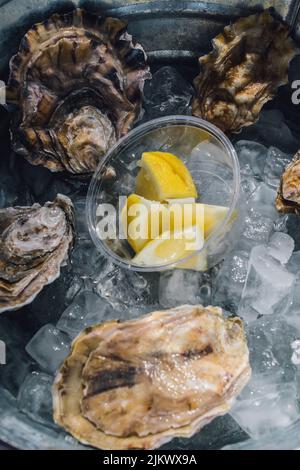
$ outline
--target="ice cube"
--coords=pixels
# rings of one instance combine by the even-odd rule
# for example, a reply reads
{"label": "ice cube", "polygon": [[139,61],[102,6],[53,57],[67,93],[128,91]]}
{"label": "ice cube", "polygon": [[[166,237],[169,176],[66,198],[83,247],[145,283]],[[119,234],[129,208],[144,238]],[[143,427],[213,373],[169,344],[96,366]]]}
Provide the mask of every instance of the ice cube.
{"label": "ice cube", "polygon": [[37,362],[42,369],[50,373],[55,373],[69,352],[70,344],[71,341],[69,336],[59,330],[51,324],[46,324],[36,333],[27,345],[26,348],[27,353]]}
{"label": "ice cube", "polygon": [[261,243],[266,243],[268,240],[270,235],[274,228],[274,223],[278,218],[278,214],[275,208],[274,203],[276,196],[276,192],[264,183],[259,183],[255,190],[250,196],[247,203],[246,208],[245,222],[244,222],[242,243],[240,245],[244,245],[244,249],[250,249],[254,246]]}
{"label": "ice cube", "polygon": [[222,148],[214,143],[205,140],[197,144],[193,149],[186,161],[186,165],[191,172],[198,191],[201,196],[201,202],[209,204],[217,204],[225,206],[230,204],[231,193],[229,189],[232,185],[232,171],[227,165],[227,157]]}
{"label": "ice cube", "polygon": [[71,264],[73,273],[81,277],[89,277],[93,278],[98,275],[101,271],[105,261],[104,257],[98,252],[94,244],[91,239],[83,239],[77,240],[71,255]]}
{"label": "ice cube", "polygon": [[284,214],[286,215],[279,215],[277,219],[275,220],[274,225],[274,231],[276,231],[286,233],[288,232],[287,227],[287,222],[289,214]]}
{"label": "ice cube", "polygon": [[190,101],[193,94],[193,88],[180,74],[174,67],[168,66],[164,66],[154,73],[152,79],[145,83],[144,92],[144,101],[145,115],[144,120],[147,120],[167,115],[182,114],[188,114]]}
{"label": "ice cube", "polygon": [[[291,343],[295,337],[295,331],[283,320],[277,316],[264,316],[247,327],[247,340],[249,349],[252,372],[251,380],[242,392],[232,410],[231,414],[245,431],[254,437],[268,431],[267,426],[274,429],[281,426],[287,426],[293,422],[293,412],[297,420],[298,408],[294,367],[291,362]],[[268,413],[271,421],[268,425]],[[272,400],[274,400],[274,411],[273,409]],[[253,408],[253,415],[250,413]]]}
{"label": "ice cube", "polygon": [[287,267],[289,271],[295,274],[298,274],[300,271],[300,251],[294,251],[288,262]]}
{"label": "ice cube", "polygon": [[15,346],[14,348],[8,348],[6,355],[6,363],[0,365],[0,379],[1,385],[7,389],[12,395],[17,396],[18,391],[27,374],[32,370],[33,364],[32,360]]}
{"label": "ice cube", "polygon": [[159,301],[160,305],[167,308],[177,306],[180,304],[201,304],[205,306],[210,304],[211,300],[211,284],[209,274],[185,270],[176,270],[172,271],[167,271],[160,274],[159,287]]}
{"label": "ice cube", "polygon": [[294,239],[295,245],[295,249],[296,251],[300,250],[300,217],[295,214],[288,214],[286,217],[286,223],[287,233]]}
{"label": "ice cube", "polygon": [[300,422],[296,422],[282,433],[282,428],[276,429],[273,431],[271,430],[263,436],[256,439],[248,439],[241,442],[234,443],[230,445],[227,445],[221,449],[224,450],[279,450],[296,450],[299,446],[299,442]]}
{"label": "ice cube", "polygon": [[258,178],[255,177],[251,175],[245,175],[241,174],[241,188],[243,192],[247,198],[256,190],[259,185],[260,182],[259,182]]}
{"label": "ice cube", "polygon": [[126,172],[121,173],[119,177],[114,184],[113,189],[115,192],[121,196],[126,196],[132,193],[134,193],[136,182],[136,178],[131,172],[127,172],[127,169]]}
{"label": "ice cube", "polygon": [[275,357],[272,348],[272,343],[267,337],[264,330],[259,324],[254,324],[257,322],[253,322],[247,329],[247,340],[248,344],[251,368],[252,368],[252,379],[256,376],[264,375],[264,377],[270,376],[272,377],[277,376],[279,380],[282,374],[281,368],[279,363]]}
{"label": "ice cube", "polygon": [[66,299],[66,304],[69,305],[69,303],[73,301],[74,297],[83,289],[85,284],[84,279],[80,278],[77,274],[72,279],[66,292],[65,301]]}
{"label": "ice cube", "polygon": [[227,256],[214,282],[213,295],[213,302],[231,312],[236,312],[237,310],[247,274],[249,255],[246,251],[239,250]]}
{"label": "ice cube", "polygon": [[252,321],[260,314],[264,315],[273,313],[279,308],[283,308],[284,305],[287,306],[291,299],[293,285],[295,281],[295,275],[291,273],[277,260],[270,255],[266,246],[259,245],[253,248],[251,252],[246,282],[243,289],[241,301],[239,307],[239,314],[247,321]]}
{"label": "ice cube", "polygon": [[[300,333],[300,272],[298,271],[296,275],[296,280],[293,287],[292,297],[291,302],[286,310],[285,309],[284,316],[285,320],[292,326]],[[299,269],[299,265],[298,268]]]}
{"label": "ice cube", "polygon": [[75,212],[76,234],[77,238],[80,239],[86,239],[90,240],[90,237],[87,224],[86,215],[86,198],[80,197],[79,197],[74,200],[73,201]]}
{"label": "ice cube", "polygon": [[236,143],[235,147],[238,154],[240,166],[241,186],[243,192],[247,198],[256,190],[259,185],[261,181],[262,169],[264,165],[265,157],[267,150],[264,146],[258,143],[251,141],[241,140]]}
{"label": "ice cube", "polygon": [[300,332],[300,251],[298,251],[293,253],[287,265],[288,270],[296,275],[296,279],[293,290],[291,304],[285,313],[285,320]]}
{"label": "ice cube", "polygon": [[6,389],[1,386],[0,387],[0,410],[3,412],[6,408],[6,410],[11,407],[15,408],[16,406],[16,398]]}
{"label": "ice cube", "polygon": [[278,213],[275,207],[276,191],[271,188],[262,182],[258,186],[251,196],[248,202],[248,206],[263,215],[275,221],[278,217]]}
{"label": "ice cube", "polygon": [[187,166],[190,170],[194,170],[201,169],[203,165],[207,164],[207,162],[212,161],[217,162],[222,164],[228,160],[226,154],[222,148],[214,143],[213,143],[208,140],[204,140],[198,144],[192,150],[190,157],[187,162]]}
{"label": "ice cube", "polygon": [[271,237],[268,246],[268,251],[270,255],[278,260],[283,264],[286,264],[290,258],[293,252],[295,244],[293,238],[287,234],[279,232],[275,232]]}
{"label": "ice cube", "polygon": [[265,165],[265,161],[267,153],[267,148],[264,146],[256,142],[244,140],[236,142],[235,147],[238,155],[240,166],[241,175],[246,177],[247,176],[253,176],[259,179],[262,177],[263,171]]}
{"label": "ice cube", "polygon": [[[66,267],[62,268],[60,277],[52,283],[44,287],[41,292],[26,309],[29,317],[24,323],[28,328],[29,337],[28,335],[25,342],[25,345],[32,336],[34,331],[36,331],[43,325],[50,323],[55,324],[58,320],[68,304],[70,303],[72,293],[69,289],[73,282],[78,282],[75,280],[76,274],[73,275],[69,262]],[[21,330],[24,330],[23,325]],[[22,321],[20,317],[20,322]]]}
{"label": "ice cube", "polygon": [[64,312],[56,325],[58,329],[66,333],[73,338],[86,327],[111,319],[118,319],[120,315],[119,313],[115,311],[109,303],[98,295],[89,291],[82,291],[74,299],[72,303]]}
{"label": "ice cube", "polygon": [[264,182],[273,187],[278,188],[281,176],[285,168],[292,158],[292,155],[287,154],[281,151],[275,147],[271,146],[268,150],[266,161],[263,174],[263,178]]}
{"label": "ice cube", "polygon": [[298,278],[293,295],[292,304],[288,309],[285,314],[286,321],[300,332],[300,292],[299,294],[300,282]]}
{"label": "ice cube", "polygon": [[32,372],[31,374],[27,375],[18,393],[18,406],[20,410],[35,421],[48,425],[55,426],[53,421],[52,394],[53,377],[41,372]]}
{"label": "ice cube", "polygon": [[17,395],[19,388],[25,377],[32,369],[33,362],[23,349],[31,335],[30,327],[27,326],[28,318],[26,318],[27,322],[22,323],[24,316],[24,311],[16,312],[13,315],[1,315],[0,324],[0,339],[1,343],[0,360],[0,384],[8,390],[15,396]]}
{"label": "ice cube", "polygon": [[296,279],[293,288],[292,297],[291,302],[285,312],[284,311],[286,321],[300,332],[300,251],[295,251],[292,255],[287,265],[288,271],[296,275]]}
{"label": "ice cube", "polygon": [[291,381],[295,379],[295,366],[291,363],[291,358],[293,351],[291,346],[294,341],[299,339],[300,335],[300,330],[289,324],[286,320],[286,316],[277,315],[275,316],[259,318],[260,327],[264,328],[266,336],[272,347],[273,354],[280,366],[282,375],[285,381]]}
{"label": "ice cube", "polygon": [[297,390],[295,382],[285,383],[277,383],[272,383],[262,384],[257,388],[253,387],[251,392],[242,392],[230,412],[231,415],[238,423],[251,437],[256,438],[262,436],[272,430],[286,428],[291,425],[299,419],[299,408],[297,398]]}
{"label": "ice cube", "polygon": [[151,285],[147,280],[147,276],[121,268],[106,260],[100,272],[95,280],[96,290],[98,294],[109,302],[112,306],[118,310],[125,307],[140,306],[149,303],[153,303],[150,296],[151,292]]}
{"label": "ice cube", "polygon": [[292,352],[290,344],[296,339],[299,333],[282,318],[276,315],[263,316],[246,327],[247,338],[250,356],[250,361],[252,369],[252,380],[262,377],[266,380],[267,376],[274,378],[276,375],[276,381],[281,382],[290,381],[294,380],[295,374],[295,370],[290,361]]}
{"label": "ice cube", "polygon": [[291,347],[293,351],[291,359],[292,363],[298,366],[299,364],[300,366],[300,340],[298,339],[296,340],[295,340],[291,343]]}
{"label": "ice cube", "polygon": [[271,233],[273,229],[274,224],[272,219],[263,215],[259,212],[254,209],[249,209],[247,213],[246,213],[243,230],[243,238],[241,241],[245,243],[240,243],[240,246],[248,250],[251,250],[251,248],[258,244],[267,242]]}

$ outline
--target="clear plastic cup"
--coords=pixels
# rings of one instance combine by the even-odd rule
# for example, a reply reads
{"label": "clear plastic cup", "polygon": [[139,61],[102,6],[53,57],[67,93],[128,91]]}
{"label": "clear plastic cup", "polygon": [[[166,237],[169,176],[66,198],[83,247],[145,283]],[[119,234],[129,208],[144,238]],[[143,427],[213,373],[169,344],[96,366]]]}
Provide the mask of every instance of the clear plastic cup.
{"label": "clear plastic cup", "polygon": [[[88,226],[93,241],[100,252],[116,263],[125,268],[144,272],[165,270],[178,267],[203,252],[207,258],[206,270],[220,261],[228,251],[232,249],[239,236],[241,225],[239,215],[242,211],[240,199],[240,176],[238,159],[234,148],[223,132],[213,125],[199,118],[175,115],[153,120],[139,126],[118,141],[101,162],[92,179],[88,192],[86,205]],[[162,151],[172,153],[181,159],[189,169],[197,188],[199,196],[199,202],[209,204],[228,207],[228,211],[225,216],[205,240],[203,248],[175,262],[143,266],[135,263],[132,259],[134,254],[126,240],[102,240],[97,229],[99,218],[97,211],[99,204],[112,204],[118,213],[119,197],[128,195],[135,192],[135,178],[139,170],[138,162],[144,151]]]}

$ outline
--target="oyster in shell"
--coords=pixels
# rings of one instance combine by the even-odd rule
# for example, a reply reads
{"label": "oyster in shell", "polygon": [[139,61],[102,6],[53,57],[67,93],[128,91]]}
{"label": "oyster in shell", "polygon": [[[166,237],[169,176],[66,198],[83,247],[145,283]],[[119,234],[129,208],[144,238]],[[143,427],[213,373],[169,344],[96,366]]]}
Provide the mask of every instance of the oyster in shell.
{"label": "oyster in shell", "polygon": [[275,95],[277,88],[288,81],[287,74],[289,63],[295,54],[296,49],[292,39],[288,37],[289,31],[287,26],[274,18],[268,11],[240,19],[234,23],[225,27],[223,32],[213,39],[213,51],[199,59],[201,71],[194,82],[196,92],[193,102],[192,111],[194,115],[208,120],[226,132],[237,132],[244,126],[249,126],[257,120],[262,106]]}
{"label": "oyster in shell", "polygon": [[294,157],[292,161],[286,168],[281,178],[280,184],[278,189],[276,201],[276,207],[279,212],[286,213],[295,213],[300,215],[300,149]]}
{"label": "oyster in shell", "polygon": [[132,38],[126,31],[126,23],[115,18],[104,18],[78,9],[70,13],[62,15],[55,14],[46,21],[32,27],[23,38],[18,52],[10,61],[10,75],[7,90],[7,102],[17,106],[17,112],[12,127],[12,139],[15,151],[23,156],[33,165],[42,165],[53,171],[64,171],[77,175],[84,175],[94,172],[101,158],[116,141],[127,132],[140,113],[142,92],[145,79],[151,78],[144,51],[139,44],[133,43]]}
{"label": "oyster in shell", "polygon": [[58,194],[54,202],[47,202],[43,207],[36,203],[31,207],[11,207],[0,210],[0,312],[19,308],[24,305],[30,303],[46,284],[50,283],[59,277],[61,265],[66,261],[69,251],[73,244],[74,236],[74,219],[73,208],[70,198]]}
{"label": "oyster in shell", "polygon": [[113,321],[87,328],[73,342],[71,352],[63,364],[57,376],[53,387],[54,419],[80,441],[102,449],[148,449],[155,448],[177,436],[189,437],[214,418],[227,412],[236,396],[249,379],[250,371],[247,346],[241,321],[237,318],[225,319],[220,308],[187,305],[164,311],[157,311],[136,320],[121,323]]}

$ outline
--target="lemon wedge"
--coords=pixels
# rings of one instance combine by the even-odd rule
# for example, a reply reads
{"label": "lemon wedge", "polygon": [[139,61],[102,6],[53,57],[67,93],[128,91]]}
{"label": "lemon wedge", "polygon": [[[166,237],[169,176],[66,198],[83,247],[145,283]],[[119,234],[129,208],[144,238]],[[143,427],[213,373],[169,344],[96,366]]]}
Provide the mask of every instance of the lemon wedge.
{"label": "lemon wedge", "polygon": [[136,194],[131,194],[127,199],[121,213],[121,220],[126,237],[128,242],[136,253],[140,252],[147,243],[153,238],[158,237],[161,233],[161,218],[162,206],[159,202],[148,200]]}
{"label": "lemon wedge", "polygon": [[[213,229],[223,221],[227,214],[229,209],[227,207],[196,203],[192,198],[174,200],[170,200],[168,204],[162,204],[156,201],[151,201],[136,194],[131,194],[127,199],[126,203],[122,210],[121,217],[124,232],[129,243],[135,252],[139,253],[147,243],[156,238],[166,231],[177,231],[182,230],[190,225],[200,225],[204,232],[204,238],[206,239]],[[184,210],[187,206],[187,212]]]}
{"label": "lemon wedge", "polygon": [[[227,207],[214,205],[204,204],[204,235],[206,239],[214,229],[219,225],[220,225],[227,215],[228,214],[229,208]],[[234,219],[236,216],[235,214]]]}
{"label": "lemon wedge", "polygon": [[144,152],[140,161],[141,168],[136,179],[136,193],[141,196],[150,200],[154,200],[162,202],[167,199],[190,198],[197,198],[197,191],[192,178],[188,170],[182,161],[174,155],[169,153],[156,151],[158,152]]}
{"label": "lemon wedge", "polygon": [[[203,227],[193,225],[183,230],[178,230],[171,233],[169,232],[164,232],[160,237],[149,242],[143,248],[132,260],[135,264],[143,266],[160,266],[169,263],[175,263],[201,249],[204,244]],[[205,253],[201,252],[180,265],[181,268],[201,270],[205,270],[207,265]]]}
{"label": "lemon wedge", "polygon": [[123,228],[123,232],[129,243],[136,253],[140,252],[148,242],[160,236],[163,232],[181,230],[191,225],[195,225],[199,224],[203,230],[204,218],[203,205],[192,203],[187,199],[186,205],[182,201],[170,204],[163,204],[156,201],[150,201],[136,194],[131,194],[127,199],[121,213],[121,220]]}
{"label": "lemon wedge", "polygon": [[[196,203],[192,203],[192,219],[191,223],[195,225],[197,215],[199,212],[199,206],[202,207],[203,205],[204,215],[204,237],[207,238],[213,230],[219,225],[220,225],[226,216],[230,208],[223,206],[212,205],[206,204]],[[184,200],[173,201],[169,200],[169,204],[171,208],[173,204],[174,206],[174,202],[182,204],[186,204],[189,202]]]}

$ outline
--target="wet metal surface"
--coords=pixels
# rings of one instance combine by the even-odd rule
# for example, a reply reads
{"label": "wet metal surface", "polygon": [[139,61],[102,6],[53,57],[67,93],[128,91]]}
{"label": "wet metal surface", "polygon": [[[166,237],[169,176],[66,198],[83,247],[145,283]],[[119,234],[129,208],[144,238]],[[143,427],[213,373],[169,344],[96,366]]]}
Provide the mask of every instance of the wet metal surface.
{"label": "wet metal surface", "polygon": [[33,23],[42,20],[55,11],[66,11],[72,7],[79,6],[98,11],[104,11],[108,15],[112,15],[128,19],[130,23],[129,29],[143,45],[148,53],[150,60],[183,60],[187,61],[197,57],[200,53],[209,51],[211,39],[230,21],[240,16],[244,16],[264,8],[274,7],[277,14],[290,24],[295,36],[300,37],[300,2],[296,0],[228,0],[219,0],[202,2],[194,1],[166,0],[155,1],[143,0],[60,0],[9,0],[0,0],[1,11],[0,20],[0,72],[5,73],[10,56],[17,50],[20,38]]}

